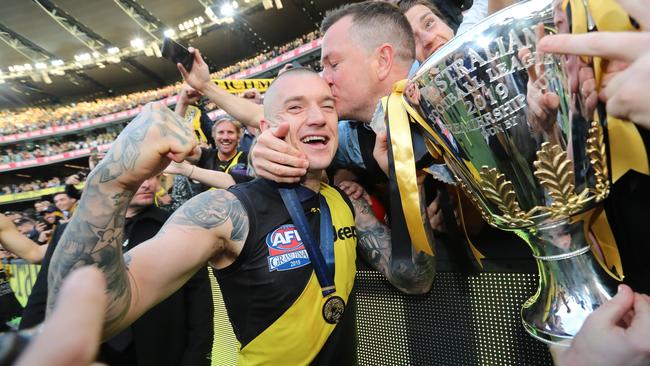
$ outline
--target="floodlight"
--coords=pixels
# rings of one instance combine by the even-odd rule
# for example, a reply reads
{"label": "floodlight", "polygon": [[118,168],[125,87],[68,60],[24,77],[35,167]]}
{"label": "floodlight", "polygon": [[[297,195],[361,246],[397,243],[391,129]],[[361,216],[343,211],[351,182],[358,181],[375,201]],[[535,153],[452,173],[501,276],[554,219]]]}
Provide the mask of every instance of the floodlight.
{"label": "floodlight", "polygon": [[225,17],[231,17],[233,16],[235,11],[231,3],[226,2],[221,6],[220,11],[221,15]]}
{"label": "floodlight", "polygon": [[143,40],[139,38],[134,38],[136,39],[131,40],[130,45],[135,48],[139,49],[144,47],[144,44]]}

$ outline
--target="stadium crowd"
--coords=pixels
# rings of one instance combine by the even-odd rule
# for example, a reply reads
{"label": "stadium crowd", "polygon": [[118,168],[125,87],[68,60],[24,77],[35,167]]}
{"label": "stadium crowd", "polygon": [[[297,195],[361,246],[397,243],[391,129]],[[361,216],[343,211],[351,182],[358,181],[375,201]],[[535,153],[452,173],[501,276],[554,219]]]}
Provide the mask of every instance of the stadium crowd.
{"label": "stadium crowd", "polygon": [[5,163],[25,161],[54,155],[66,152],[95,147],[106,144],[111,143],[122,129],[111,128],[111,131],[104,132],[96,134],[89,134],[78,139],[74,138],[70,141],[52,142],[28,143],[10,147],[5,147],[0,154],[0,163]]}
{"label": "stadium crowd", "polygon": [[[64,106],[34,107],[0,111],[0,135],[8,135],[33,131],[56,126],[61,126],[134,108],[152,101],[160,100],[177,94],[180,84],[176,84],[165,87],[108,98],[103,98],[92,101],[82,101]],[[302,45],[318,38],[320,33],[313,31],[281,46],[274,46],[272,50],[241,61],[217,71],[212,74],[212,78],[225,78],[229,75],[261,64],[268,60],[283,54]]]}
{"label": "stadium crowd", "polygon": [[[380,199],[387,199],[388,164],[387,135],[364,128],[361,121],[371,122],[378,99],[393,91],[394,84],[406,78],[415,60],[420,62],[455,35],[434,7],[425,0],[401,0],[398,7],[379,1],[367,1],[338,9],[325,18],[322,30],[330,51],[323,45],[323,76],[303,68],[283,69],[260,106],[259,92],[235,97],[216,87],[210,79],[236,73],[320,36],[315,32],[273,50],[211,74],[197,49],[191,71],[179,66],[185,84],[142,93],[138,103],[180,91],[174,113],[159,104],[151,104],[125,129],[136,132],[140,128],[161,133],[106,135],[106,141],[115,140],[110,155],[92,171],[82,199],[69,188],[83,177],[66,178],[66,193],[43,199],[27,212],[5,212],[0,221],[7,219],[33,242],[24,245],[48,244],[48,253],[40,249],[35,257],[50,271],[40,292],[29,300],[27,308],[40,314],[23,315],[30,327],[44,320],[45,307],[58,293],[61,303],[75,297],[69,281],[107,289],[104,297],[94,295],[94,314],[87,314],[96,328],[93,341],[68,346],[88,351],[88,361],[94,361],[102,323],[107,341],[99,351],[101,362],[111,358],[105,346],[125,357],[136,357],[135,345],[121,348],[110,342],[159,300],[173,293],[209,262],[223,288],[229,315],[240,342],[245,341],[240,350],[243,363],[282,364],[321,362],[327,364],[355,359],[354,327],[330,326],[351,318],[329,318],[325,305],[344,291],[325,294],[326,289],[346,287],[345,300],[352,291],[357,257],[382,273],[398,289],[409,294],[425,294],[431,289],[436,269],[434,256],[408,249],[402,263],[393,266],[391,232]],[[592,314],[570,347],[554,349],[557,364],[650,365],[650,298],[623,285],[616,296]],[[285,200],[277,185],[254,176],[280,183],[299,182],[308,188],[289,210],[311,216],[306,226],[319,227],[322,239],[333,224],[335,239],[344,242],[335,253],[336,277],[328,287],[320,278],[311,282],[312,266],[304,273],[293,268],[274,268],[270,253],[277,248],[277,232],[295,220],[294,212],[279,210]],[[122,257],[121,248],[133,249],[130,236],[125,242],[119,234],[137,227],[128,223],[151,209],[176,211],[157,236],[161,221],[147,238],[151,241]],[[196,104],[203,95],[230,115],[192,129],[179,123],[189,105]],[[592,53],[605,43],[592,34],[586,39],[553,38],[539,44],[548,51]],[[421,205],[427,240],[445,230],[435,198]],[[637,117],[639,124],[649,121],[648,103],[617,99],[612,94],[600,97],[611,103],[629,104],[617,117]],[[69,121],[100,115],[104,102],[115,107],[130,101],[98,101],[86,111],[67,109],[62,118]],[[650,80],[650,69],[646,54],[625,49],[628,67]],[[270,321],[262,318],[260,330],[250,315],[258,304],[264,305],[263,317],[287,295],[292,301]],[[110,278],[110,285],[87,269],[85,280],[72,269],[94,263]],[[41,128],[56,121],[25,118],[17,129]],[[640,11],[640,25],[650,26],[649,12],[633,5],[635,0],[624,0],[630,11]],[[278,346],[274,337],[264,339],[267,329],[297,340]],[[293,347],[307,336],[318,332],[317,346]],[[35,346],[27,351],[27,365],[44,359]],[[257,141],[250,151],[240,148],[247,133]],[[71,316],[59,307],[47,323]],[[173,176],[173,184],[165,188],[160,183],[161,174]],[[640,83],[619,70],[619,83]],[[296,302],[302,306],[288,318],[281,315]],[[13,128],[12,115],[4,115],[5,132]],[[46,225],[52,215],[58,225],[58,231]],[[49,336],[47,326],[36,342]],[[333,211],[327,225],[319,224],[329,216],[330,205]],[[194,363],[207,362],[204,352]],[[135,331],[127,337],[127,344],[137,337]],[[213,146],[206,146],[206,136],[212,137]],[[294,317],[310,318],[304,325]],[[590,48],[576,45],[591,40]],[[274,288],[267,295],[271,275]],[[260,345],[257,336],[270,343]],[[125,154],[135,147],[138,154]],[[326,175],[325,168],[338,170]],[[366,66],[377,73],[363,72]],[[363,142],[364,132],[372,138]]]}
{"label": "stadium crowd", "polygon": [[0,196],[26,192],[38,191],[38,190],[57,187],[61,186],[63,181],[60,177],[53,177],[46,181],[42,181],[39,179],[28,182],[23,183],[19,183],[8,185],[4,185],[0,187]]}

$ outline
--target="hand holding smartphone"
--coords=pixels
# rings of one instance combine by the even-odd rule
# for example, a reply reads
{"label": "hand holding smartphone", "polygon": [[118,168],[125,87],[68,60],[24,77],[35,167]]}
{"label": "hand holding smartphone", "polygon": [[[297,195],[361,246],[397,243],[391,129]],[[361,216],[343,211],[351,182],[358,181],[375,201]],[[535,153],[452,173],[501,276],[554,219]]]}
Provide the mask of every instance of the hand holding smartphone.
{"label": "hand holding smartphone", "polygon": [[175,63],[173,64],[181,63],[185,69],[189,72],[192,68],[194,60],[194,55],[188,51],[185,47],[171,38],[165,38],[163,42],[162,48],[161,52],[163,57]]}

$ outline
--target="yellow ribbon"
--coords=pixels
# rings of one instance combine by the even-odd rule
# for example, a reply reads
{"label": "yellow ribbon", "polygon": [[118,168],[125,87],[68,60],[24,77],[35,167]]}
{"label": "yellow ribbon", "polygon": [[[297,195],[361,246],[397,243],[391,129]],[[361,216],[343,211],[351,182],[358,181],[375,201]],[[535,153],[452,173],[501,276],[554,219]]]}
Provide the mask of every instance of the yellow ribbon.
{"label": "yellow ribbon", "polygon": [[[416,123],[435,139],[438,145],[434,144],[426,138],[426,145],[429,152],[434,159],[438,159],[442,157],[442,153],[440,148],[445,148],[446,146],[440,136],[436,133],[434,131],[429,124],[425,122],[418,112],[413,109],[402,96],[407,80],[402,80],[394,84],[393,89],[393,94],[399,95],[399,98],[393,98],[401,101],[401,108],[396,105],[393,108],[399,108],[404,110],[411,122]],[[461,202],[459,199],[459,208],[461,220],[461,224],[466,240],[475,259],[481,268],[483,268],[482,261],[485,257],[473,244],[469,237],[463,216],[463,211]],[[414,180],[416,178],[406,175],[400,178],[398,175],[398,186],[400,186],[400,180],[410,179]],[[410,131],[409,133],[409,147],[410,145]],[[389,114],[392,109],[389,105]],[[389,116],[391,123],[394,120]],[[391,129],[391,141],[393,139]],[[395,161],[397,159],[394,154]],[[478,172],[476,172],[476,176],[478,176]]]}
{"label": "yellow ribbon", "polygon": [[456,188],[458,206],[459,210],[460,219],[462,226],[464,235],[467,242],[469,246],[473,256],[478,264],[483,269],[482,261],[485,257],[473,244],[468,234],[467,228],[465,222],[463,204],[463,199],[462,201],[460,190]]}
{"label": "yellow ribbon", "polygon": [[[606,215],[605,211],[601,209],[600,212],[597,212],[592,219],[590,229],[599,245],[604,258],[603,268],[613,277],[622,282],[624,275],[622,263],[615,239]],[[609,269],[614,268],[613,272]]]}
{"label": "yellow ribbon", "polygon": [[[643,174],[650,175],[650,168],[646,148],[636,126],[632,123],[608,116],[608,132],[611,164],[612,170],[611,177],[613,184],[631,169]],[[614,0],[587,0],[587,8],[585,8],[583,0],[569,0],[571,5],[572,23],[572,33],[577,34],[588,32],[588,16],[590,16],[599,31],[634,31],[633,27],[626,12]],[[603,74],[605,60],[599,57],[594,57],[593,62],[596,81],[599,89]]]}
{"label": "yellow ribbon", "polygon": [[213,79],[213,82],[228,92],[234,94],[241,93],[247,90],[254,88],[261,92],[263,92],[267,90],[273,80],[274,79]]}
{"label": "yellow ribbon", "polygon": [[408,115],[402,105],[402,93],[406,81],[402,81],[395,84],[386,104],[387,110],[388,126],[390,134],[390,147],[393,153],[395,172],[395,177],[402,202],[403,211],[409,234],[413,247],[419,252],[424,252],[430,255],[434,255],[433,250],[429,244],[425,230],[420,208],[420,197],[415,174],[416,169]]}
{"label": "yellow ribbon", "polygon": [[[650,167],[648,161],[648,156],[645,146],[636,126],[630,122],[621,120],[608,116],[608,129],[612,170],[612,182],[615,182],[629,170],[633,170],[650,176]],[[611,0],[588,0],[587,5],[591,16],[599,31],[634,31],[635,29],[631,23],[628,15],[619,4]],[[605,61],[599,57],[594,57],[594,67],[596,80],[599,88],[603,75]]]}
{"label": "yellow ribbon", "polygon": [[[407,80],[403,80],[394,84],[392,92],[384,106],[387,110],[386,115],[389,121],[390,135],[398,187],[402,201],[408,231],[414,245],[417,249],[434,254],[426,249],[430,249],[427,243],[422,219],[419,213],[419,196],[415,174],[415,165],[410,130],[410,122],[418,125],[437,141],[437,146],[426,138],[426,145],[429,152],[435,159],[442,158],[442,153],[439,148],[446,146],[441,139],[416,111],[403,99],[403,93]],[[469,238],[463,216],[462,207],[460,207],[461,222],[464,234],[474,258],[481,268],[483,268],[482,261],[485,257],[473,244]],[[461,202],[459,198],[459,207]]]}
{"label": "yellow ribbon", "polygon": [[[650,175],[650,169],[646,148],[637,128],[633,123],[608,116],[607,122],[611,168],[611,179],[614,184],[631,169],[643,174]],[[577,34],[588,32],[588,15],[599,31],[634,31],[633,27],[626,12],[613,0],[587,0],[587,9],[583,0],[569,0],[571,5],[572,21],[572,33]],[[604,260],[601,264],[608,273],[618,280],[622,280],[624,276],[621,260],[616,241],[604,210],[599,210],[590,221],[589,229],[598,242],[603,254]],[[606,61],[599,57],[594,57],[593,61],[595,78],[598,89],[600,89]],[[609,268],[614,268],[614,274]]]}

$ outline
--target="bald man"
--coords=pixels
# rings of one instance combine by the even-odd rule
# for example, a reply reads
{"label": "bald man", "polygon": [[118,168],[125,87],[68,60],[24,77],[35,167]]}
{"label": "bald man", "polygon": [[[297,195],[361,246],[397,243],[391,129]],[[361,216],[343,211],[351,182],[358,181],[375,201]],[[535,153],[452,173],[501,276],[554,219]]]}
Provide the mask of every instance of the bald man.
{"label": "bald man", "polygon": [[337,116],[330,88],[317,74],[306,69],[291,69],[276,79],[267,93],[261,129],[267,129],[281,122],[290,125],[286,141],[309,158],[309,170],[302,184],[286,188],[298,197],[288,212],[277,184],[260,179],[224,190],[207,191],[189,201],[174,214],[156,236],[121,256],[121,236],[127,204],[142,180],[162,170],[171,160],[181,161],[195,152],[195,138],[180,118],[160,104],[150,104],[120,135],[103,161],[90,175],[78,211],[56,250],[49,272],[52,293],[48,302],[54,301],[64,277],[73,269],[83,264],[97,264],[107,277],[108,307],[104,329],[105,336],[115,333],[131,323],[150,307],[176,290],[195,272],[207,263],[214,267],[232,324],[241,346],[239,364],[355,364],[354,304],[349,303],[354,283],[356,253],[362,256],[401,290],[411,293],[424,293],[430,289],[435,271],[431,262],[417,254],[405,261],[391,259],[390,230],[378,222],[365,198],[350,201],[343,193],[321,182],[322,171],[329,166],[338,145]]}

